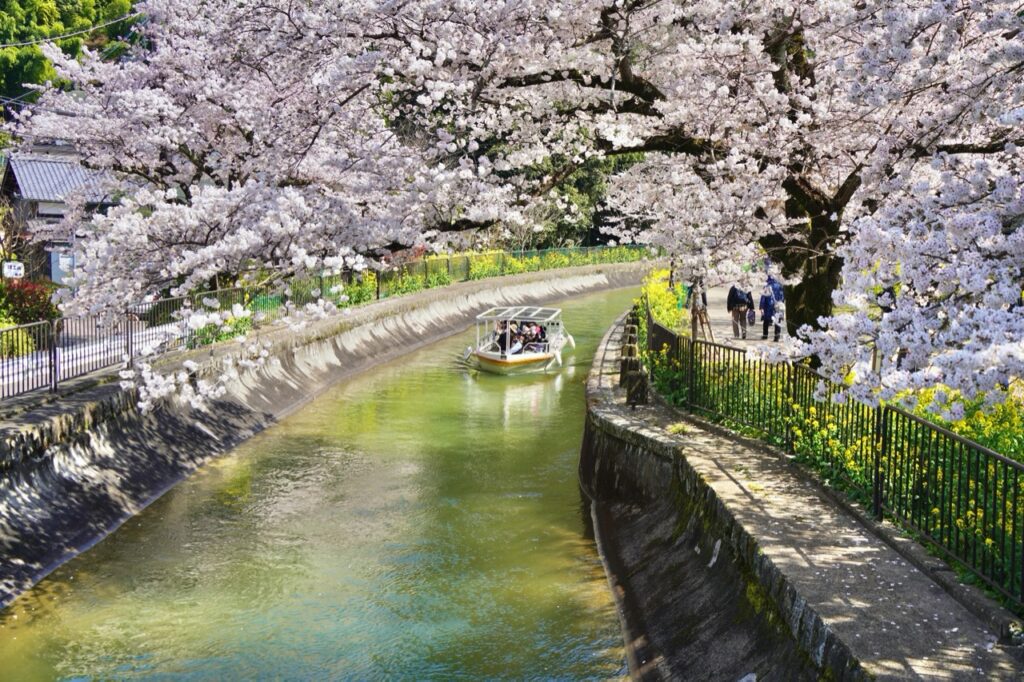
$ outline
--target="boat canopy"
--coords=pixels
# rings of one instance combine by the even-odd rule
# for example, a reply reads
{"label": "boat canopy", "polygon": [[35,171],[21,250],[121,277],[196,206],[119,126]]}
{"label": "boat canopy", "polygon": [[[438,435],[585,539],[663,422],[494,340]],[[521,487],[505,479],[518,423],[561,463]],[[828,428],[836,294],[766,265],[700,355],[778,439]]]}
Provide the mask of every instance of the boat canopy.
{"label": "boat canopy", "polygon": [[536,322],[540,323],[553,321],[559,318],[561,314],[561,309],[526,306],[515,306],[513,307],[498,307],[492,308],[478,315],[476,319],[480,321],[489,321],[510,320]]}

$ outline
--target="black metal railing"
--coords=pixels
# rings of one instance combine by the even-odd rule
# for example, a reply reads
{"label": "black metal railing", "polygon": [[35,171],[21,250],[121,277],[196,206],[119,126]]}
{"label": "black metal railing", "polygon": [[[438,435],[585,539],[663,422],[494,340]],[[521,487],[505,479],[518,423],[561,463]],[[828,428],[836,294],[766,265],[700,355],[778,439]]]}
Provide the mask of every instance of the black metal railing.
{"label": "black metal railing", "polygon": [[779,447],[814,467],[826,482],[861,497],[879,519],[885,514],[935,548],[943,557],[969,570],[983,582],[1021,608],[1024,604],[1024,465],[958,435],[919,416],[889,405],[871,406],[839,396],[839,388],[802,363],[768,363],[748,358],[744,349],[689,338],[663,327],[646,312],[644,345],[655,388],[675,404]]}
{"label": "black metal railing", "polygon": [[[0,399],[42,389],[56,391],[60,383],[99,370],[171,350],[198,347],[230,338],[279,320],[291,306],[298,308],[325,298],[342,308],[466,280],[562,267],[641,260],[650,252],[645,247],[621,246],[471,254],[423,258],[386,267],[378,271],[346,272],[293,279],[286,284],[243,286],[220,289],[135,304],[118,315],[66,317],[57,320],[0,328]],[[223,312],[221,322],[194,328],[185,322],[186,311]]]}

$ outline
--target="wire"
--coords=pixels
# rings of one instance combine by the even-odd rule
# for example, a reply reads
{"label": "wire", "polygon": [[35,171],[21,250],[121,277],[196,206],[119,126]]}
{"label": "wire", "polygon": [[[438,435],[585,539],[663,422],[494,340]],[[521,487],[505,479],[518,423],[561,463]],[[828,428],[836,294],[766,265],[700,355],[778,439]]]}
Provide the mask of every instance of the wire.
{"label": "wire", "polygon": [[142,16],[143,12],[133,12],[122,16],[88,28],[62,35],[14,43],[0,44],[0,49],[16,47],[20,47],[31,46],[56,41],[89,33],[94,31],[126,20]]}
{"label": "wire", "polygon": [[76,117],[82,115],[65,110],[53,109],[34,102],[18,101],[20,98],[11,98],[0,95],[0,108],[5,107],[11,107],[28,108],[36,111],[40,111],[65,116]]}

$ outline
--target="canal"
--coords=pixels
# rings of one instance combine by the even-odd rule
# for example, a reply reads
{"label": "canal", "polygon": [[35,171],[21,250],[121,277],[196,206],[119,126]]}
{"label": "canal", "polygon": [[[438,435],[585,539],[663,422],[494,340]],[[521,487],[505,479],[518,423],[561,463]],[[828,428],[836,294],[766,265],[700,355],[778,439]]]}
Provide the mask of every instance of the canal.
{"label": "canal", "polygon": [[569,367],[554,376],[508,377],[468,374],[455,361],[474,336],[472,330],[370,371],[334,389],[233,452],[210,463],[85,554],[63,566],[0,613],[0,676],[9,680],[175,678],[377,679],[384,678],[480,679],[485,678],[603,679],[627,674],[616,613],[593,541],[589,539],[575,473],[585,412],[584,381],[599,338],[637,292],[619,290],[563,302],[565,323],[578,343]]}

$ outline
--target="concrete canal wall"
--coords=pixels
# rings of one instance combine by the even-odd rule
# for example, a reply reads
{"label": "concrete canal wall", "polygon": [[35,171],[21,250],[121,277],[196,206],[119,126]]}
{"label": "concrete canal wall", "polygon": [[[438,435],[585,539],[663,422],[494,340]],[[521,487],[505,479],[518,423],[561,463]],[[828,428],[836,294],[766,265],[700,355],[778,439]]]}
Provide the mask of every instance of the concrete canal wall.
{"label": "concrete canal wall", "polygon": [[828,669],[833,679],[860,679],[856,663],[818,625],[808,624],[799,640],[792,635],[776,599],[785,591],[781,576],[759,558],[756,541],[748,535],[680,451],[679,443],[653,423],[649,425],[625,404],[618,386],[618,342],[610,337],[622,330],[621,321],[603,339],[587,382],[588,411],[580,462],[580,482],[590,500],[596,539],[619,608],[630,671],[633,679],[652,680],[694,679],[719,680],[816,680]]}
{"label": "concrete canal wall", "polygon": [[[274,328],[260,333],[260,339],[269,344],[269,362],[240,376],[223,397],[201,410],[168,403],[145,415],[135,409],[136,397],[118,386],[116,372],[82,379],[77,391],[55,398],[41,396],[20,401],[20,413],[5,405],[5,421],[0,424],[0,607],[65,561],[91,546],[212,457],[228,451],[344,378],[465,329],[477,313],[490,306],[540,303],[639,283],[650,262],[569,268],[465,283],[378,302],[314,324],[301,331]],[[164,359],[159,368],[168,371],[190,360],[212,367],[236,347],[229,343],[217,347],[175,354]]]}
{"label": "concrete canal wall", "polygon": [[588,412],[579,470],[582,489],[590,498],[595,534],[620,611],[631,672],[636,679],[738,680],[861,679],[1024,679],[1024,648],[998,636],[1014,617],[988,602],[983,618],[941,588],[932,576],[944,568],[936,559],[918,560],[925,552],[861,516],[851,504],[841,503],[780,453],[776,453],[659,403],[630,408],[619,383],[621,320],[604,336],[587,382]]}

